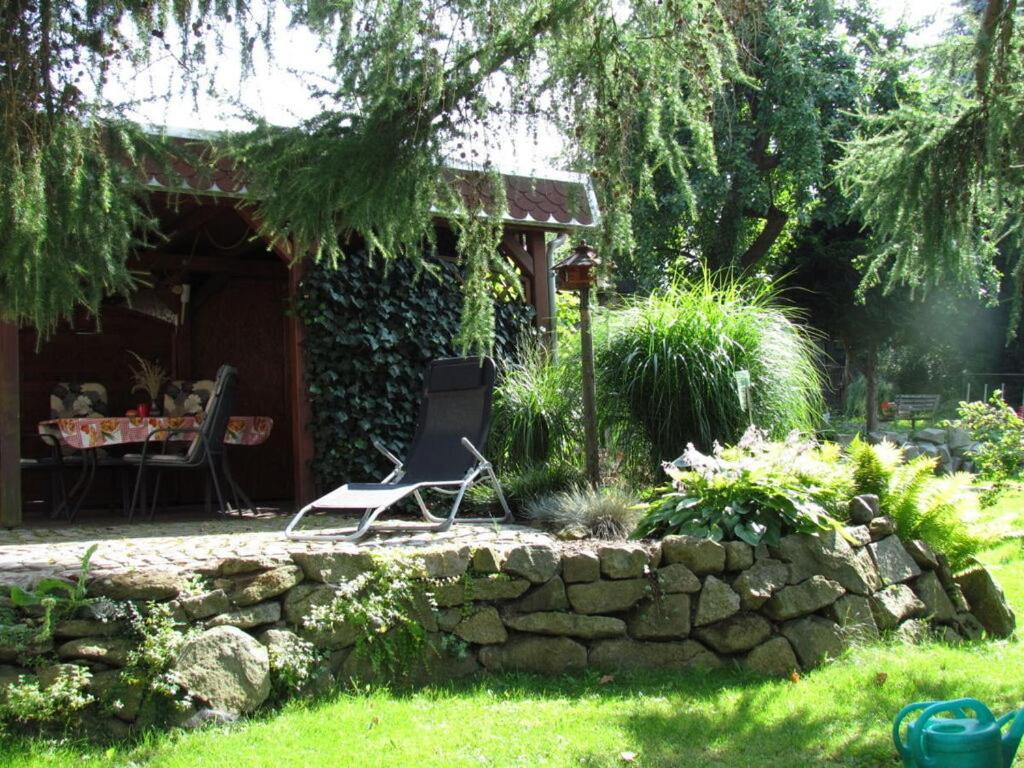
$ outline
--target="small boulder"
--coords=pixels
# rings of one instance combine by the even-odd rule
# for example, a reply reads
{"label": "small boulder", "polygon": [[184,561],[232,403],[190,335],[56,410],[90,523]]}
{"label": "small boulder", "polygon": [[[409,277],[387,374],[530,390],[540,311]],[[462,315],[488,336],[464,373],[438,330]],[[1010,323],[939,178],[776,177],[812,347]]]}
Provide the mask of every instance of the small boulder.
{"label": "small boulder", "polygon": [[276,600],[254,605],[248,605],[216,616],[207,621],[207,627],[232,625],[244,630],[279,621],[281,617],[281,605]]}
{"label": "small boulder", "polygon": [[601,573],[603,577],[611,579],[622,579],[637,578],[643,576],[648,560],[647,550],[641,544],[625,543],[601,546],[598,551]]}
{"label": "small boulder", "polygon": [[502,569],[506,573],[523,578],[535,584],[545,583],[558,574],[560,566],[560,555],[554,547],[548,545],[534,544],[517,546],[510,551]]}
{"label": "small boulder", "polygon": [[772,626],[767,620],[757,614],[749,613],[734,616],[721,622],[697,629],[694,633],[695,637],[719,653],[732,654],[747,651],[762,643],[772,635]]}
{"label": "small boulder", "polygon": [[698,576],[721,573],[725,570],[726,554],[725,548],[717,542],[708,539],[690,536],[666,536],[662,542],[662,557],[665,564],[681,563]]}
{"label": "small boulder", "polygon": [[125,638],[107,637],[86,637],[71,640],[59,646],[56,651],[59,658],[64,659],[77,659],[98,662],[114,667],[122,667],[127,664],[128,656],[134,645],[131,641]]}
{"label": "small boulder", "polygon": [[844,528],[845,537],[850,545],[855,548],[863,547],[871,543],[872,539],[869,530],[866,525],[858,525],[856,526],[848,526]]}
{"label": "small boulder", "polygon": [[517,631],[541,635],[576,637],[586,639],[596,639],[623,636],[626,632],[626,623],[618,618],[603,616],[590,616],[560,612],[539,612],[505,617],[506,626]]}
{"label": "small boulder", "polygon": [[159,601],[171,599],[179,595],[181,587],[181,578],[179,572],[150,570],[137,570],[119,573],[115,573],[95,579],[89,584],[88,591],[90,595],[117,600]]}
{"label": "small boulder", "polygon": [[698,598],[696,615],[694,621],[695,626],[703,626],[723,620],[737,613],[740,609],[740,597],[729,585],[713,576],[708,576],[705,580],[703,588]]}
{"label": "small boulder", "polygon": [[752,566],[754,561],[754,550],[750,545],[740,541],[730,541],[723,544],[726,552],[725,569],[727,571],[734,572],[746,570]]}
{"label": "small boulder", "polygon": [[362,573],[373,569],[374,563],[372,555],[367,552],[353,549],[346,551],[298,552],[291,553],[292,560],[302,569],[306,578],[316,582],[334,584],[351,580]]}
{"label": "small boulder", "polygon": [[864,640],[873,640],[879,638],[879,631],[872,611],[870,598],[859,595],[845,594],[829,607],[828,616],[838,624],[849,637]]}
{"label": "small boulder", "polygon": [[750,651],[742,663],[744,667],[759,674],[772,677],[787,677],[801,668],[791,645],[784,637],[775,637],[763,643]]}
{"label": "small boulder", "polygon": [[761,610],[769,617],[777,621],[782,621],[813,613],[832,604],[845,593],[841,585],[822,576],[817,575],[797,585],[785,587],[774,594],[772,598],[765,603]]}
{"label": "small boulder", "polygon": [[926,571],[912,583],[912,587],[915,593],[925,605],[926,613],[933,621],[942,624],[947,624],[956,620],[957,612],[935,573],[931,571]]}
{"label": "small boulder", "polygon": [[569,602],[575,612],[585,614],[614,613],[630,609],[650,592],[650,584],[646,578],[608,581],[603,581],[570,585],[567,590]]}
{"label": "small boulder", "polygon": [[424,577],[430,579],[457,579],[463,576],[468,569],[471,556],[470,548],[465,546],[458,548],[443,548],[416,553],[411,560],[420,568]]}
{"label": "small boulder", "polygon": [[468,642],[484,645],[503,643],[509,638],[496,608],[488,606],[478,610],[462,619],[453,630],[454,634]]}
{"label": "small boulder", "polygon": [[629,635],[636,639],[673,639],[686,637],[690,631],[690,598],[685,594],[667,594],[658,598],[642,602],[628,620]]}
{"label": "small boulder", "polygon": [[899,626],[893,635],[896,641],[901,643],[914,645],[922,643],[929,639],[931,632],[927,621],[920,619],[910,619]]}
{"label": "small boulder", "polygon": [[543,674],[558,674],[581,671],[587,665],[587,649],[579,643],[567,637],[552,637],[522,635],[511,638],[505,644],[487,646],[481,649],[479,655],[481,664],[490,671],[518,671]]}
{"label": "small boulder", "polygon": [[598,641],[592,645],[589,654],[589,665],[597,669],[609,671],[626,670],[664,670],[720,667],[723,663],[716,655],[698,642],[691,640],[685,640],[677,642],[644,642],[624,638]]}
{"label": "small boulder", "polygon": [[564,583],[561,578],[557,577],[535,588],[526,594],[511,606],[514,611],[525,613],[544,611],[559,611],[566,610],[569,606]]}
{"label": "small boulder", "polygon": [[869,531],[872,537],[875,541],[894,535],[896,532],[896,525],[894,519],[886,515],[881,515],[871,520],[868,525]]}
{"label": "small boulder", "polygon": [[477,573],[488,574],[500,573],[506,557],[506,552],[501,548],[486,546],[480,546],[473,550],[471,561],[471,569]]}
{"label": "small boulder", "polygon": [[749,569],[740,574],[733,583],[733,588],[740,597],[742,607],[747,610],[755,610],[769,600],[776,591],[786,586],[789,574],[789,567],[780,561],[769,558],[760,559]]}
{"label": "small boulder", "polygon": [[828,658],[837,658],[846,649],[846,639],[842,630],[837,624],[819,616],[810,616],[787,622],[781,626],[781,633],[791,644],[804,670],[814,668]]}
{"label": "small boulder", "polygon": [[280,567],[265,571],[254,576],[244,578],[237,582],[235,588],[228,596],[230,601],[238,606],[247,606],[259,603],[282,594],[303,581],[304,573],[302,569],[295,565],[284,565]]}
{"label": "small boulder", "polygon": [[898,536],[892,535],[869,544],[867,548],[876,565],[883,587],[907,581],[921,575],[921,569],[908,554]]}
{"label": "small boulder", "polygon": [[247,633],[233,626],[222,626],[209,629],[185,642],[178,654],[172,670],[188,691],[211,707],[235,714],[252,712],[266,700],[270,692],[269,662],[267,649]]}
{"label": "small boulder", "polygon": [[600,562],[597,554],[587,551],[580,551],[565,554],[562,559],[562,572],[565,583],[583,583],[597,581],[600,577]]}
{"label": "small boulder", "polygon": [[469,577],[463,580],[441,584],[432,588],[433,597],[438,607],[450,607],[474,601],[487,601],[506,600],[518,598],[531,587],[531,582],[524,579],[511,578],[504,573],[478,577]]}
{"label": "small boulder", "polygon": [[972,613],[990,635],[997,637],[1009,637],[1015,631],[1015,616],[1009,605],[1001,588],[986,568],[978,566],[958,575],[955,579],[962,591],[970,607]]}
{"label": "small boulder", "polygon": [[230,611],[231,605],[226,592],[220,588],[197,595],[184,595],[179,598],[178,603],[184,612],[190,619],[199,620]]}
{"label": "small boulder", "polygon": [[880,514],[880,504],[878,496],[874,494],[863,494],[854,497],[850,500],[847,507],[849,520],[853,525],[867,525],[871,520]]}
{"label": "small boulder", "polygon": [[921,569],[926,570],[937,570],[939,566],[938,558],[931,548],[922,540],[915,539],[904,542],[904,547],[908,553]]}
{"label": "small boulder", "polygon": [[947,433],[946,429],[936,428],[924,428],[917,431],[914,435],[914,439],[919,442],[929,443],[935,445],[944,445],[947,439]]}
{"label": "small boulder", "polygon": [[221,560],[216,569],[216,576],[224,578],[241,575],[246,575],[269,570],[279,564],[270,558],[261,556],[233,556]]}
{"label": "small boulder", "polygon": [[907,585],[899,584],[894,584],[876,593],[871,599],[872,611],[878,628],[883,631],[895,629],[901,623],[909,618],[924,616],[926,609],[924,604]]}
{"label": "small boulder", "polygon": [[658,587],[662,593],[692,593],[699,592],[701,588],[701,581],[686,566],[680,563],[660,567],[655,573]]}

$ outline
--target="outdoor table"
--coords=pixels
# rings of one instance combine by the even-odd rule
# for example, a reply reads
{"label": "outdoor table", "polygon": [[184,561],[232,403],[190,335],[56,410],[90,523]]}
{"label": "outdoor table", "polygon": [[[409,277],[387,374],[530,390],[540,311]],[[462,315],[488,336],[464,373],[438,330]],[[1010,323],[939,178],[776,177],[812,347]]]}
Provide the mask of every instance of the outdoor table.
{"label": "outdoor table", "polygon": [[[78,496],[78,500],[68,516],[73,518],[92,485],[97,464],[97,449],[144,443],[148,440],[166,442],[188,442],[195,438],[189,435],[173,434],[167,439],[159,434],[174,429],[194,428],[202,423],[202,416],[191,416],[154,417],[128,416],[51,419],[39,422],[38,429],[40,435],[58,440],[65,446],[83,452],[83,473],[67,497]],[[273,418],[261,416],[231,416],[228,422],[224,439],[224,445],[256,446],[266,441],[273,427]],[[237,502],[239,498],[251,509],[254,505],[234,479],[230,470],[226,450],[222,452],[222,468]]]}

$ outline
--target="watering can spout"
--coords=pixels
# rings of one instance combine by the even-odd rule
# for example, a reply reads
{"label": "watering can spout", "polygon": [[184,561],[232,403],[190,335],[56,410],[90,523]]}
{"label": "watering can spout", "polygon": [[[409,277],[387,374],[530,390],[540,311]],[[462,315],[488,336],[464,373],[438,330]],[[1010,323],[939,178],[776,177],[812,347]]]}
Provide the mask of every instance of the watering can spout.
{"label": "watering can spout", "polygon": [[1010,768],[1024,734],[1024,708],[1015,712],[1011,712],[999,719],[998,723],[1000,727],[1013,720],[1012,724],[1002,739],[1003,768]]}

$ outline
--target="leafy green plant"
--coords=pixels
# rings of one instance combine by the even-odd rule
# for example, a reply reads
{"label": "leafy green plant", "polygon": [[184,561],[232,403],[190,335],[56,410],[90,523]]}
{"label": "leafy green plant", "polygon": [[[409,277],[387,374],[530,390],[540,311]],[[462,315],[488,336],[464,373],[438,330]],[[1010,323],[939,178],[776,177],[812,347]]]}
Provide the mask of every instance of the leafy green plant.
{"label": "leafy green plant", "polygon": [[188,628],[178,623],[174,618],[170,605],[166,603],[148,602],[142,612],[132,603],[125,603],[123,607],[137,641],[136,645],[128,654],[127,663],[121,675],[122,682],[143,687],[150,699],[156,698],[161,703],[169,702],[178,709],[185,709],[191,702],[191,696],[174,674],[172,667],[178,652],[189,637],[198,632],[197,628]]}
{"label": "leafy green plant", "polygon": [[652,467],[663,458],[676,455],[685,440],[707,449],[716,441],[736,441],[751,422],[751,417],[739,406],[734,373],[748,369],[752,381],[752,421],[780,438],[793,429],[810,430],[816,426],[822,412],[821,377],[816,364],[818,351],[808,331],[798,325],[792,312],[779,303],[773,284],[705,273],[698,280],[679,279],[665,290],[608,313],[608,328],[596,334],[599,410],[609,430],[625,424],[620,433],[627,438],[631,435],[630,423],[638,425],[647,441],[624,452],[646,451]]}
{"label": "leafy green plant", "polygon": [[87,597],[87,585],[91,564],[91,559],[98,545],[94,544],[85,551],[81,561],[77,578],[73,581],[52,577],[42,578],[32,589],[26,589],[16,585],[11,585],[9,594],[12,605],[18,608],[40,608],[42,613],[39,621],[31,631],[27,625],[11,625],[0,628],[6,634],[19,636],[26,641],[39,643],[52,637],[55,623],[62,618],[69,615],[78,608],[93,601]]}
{"label": "leafy green plant", "polygon": [[[459,329],[460,274],[454,266],[428,258],[421,269],[405,258],[386,265],[361,251],[348,253],[335,269],[323,264],[310,264],[303,281],[296,309],[306,328],[306,381],[312,408],[311,429],[315,443],[314,472],[322,487],[333,487],[349,479],[380,479],[393,468],[371,447],[374,437],[400,456],[413,433],[424,371],[429,360],[456,354],[454,339]],[[516,343],[529,326],[533,309],[519,302],[496,304],[495,355],[500,359],[513,354]]]}
{"label": "leafy green plant", "polygon": [[86,690],[92,675],[84,666],[67,664],[61,666],[52,682],[43,689],[37,679],[20,676],[16,683],[7,687],[0,703],[0,722],[12,721],[24,724],[45,724],[61,723],[66,726],[78,713],[94,701],[94,697]]}
{"label": "leafy green plant", "polygon": [[641,513],[638,507],[638,499],[632,492],[619,486],[611,486],[595,489],[585,484],[565,491],[537,497],[525,504],[525,517],[540,527],[556,532],[570,532],[576,529],[584,535],[602,539],[625,539],[635,528]]}
{"label": "leafy green plant", "polygon": [[971,457],[982,476],[997,481],[1003,481],[1019,477],[1024,466],[1024,422],[1004,400],[1001,391],[997,390],[992,393],[989,402],[960,402],[958,410],[958,419],[948,423],[952,427],[967,430],[978,446]]}
{"label": "leafy green plant", "polygon": [[375,556],[372,568],[337,586],[333,600],[326,604],[313,607],[303,621],[304,628],[316,632],[331,632],[342,626],[352,627],[358,633],[353,653],[362,654],[368,659],[374,672],[394,677],[407,674],[414,662],[421,657],[424,648],[426,632],[419,618],[422,611],[435,608],[432,596],[425,586],[421,569],[404,559]]}
{"label": "leafy green plant", "polygon": [[278,698],[283,699],[301,691],[311,679],[313,671],[321,657],[313,644],[295,636],[286,643],[274,643],[268,646],[268,654],[273,688]]}
{"label": "leafy green plant", "polygon": [[894,472],[903,459],[903,453],[901,449],[886,441],[874,445],[862,440],[857,436],[847,448],[848,456],[853,465],[853,482],[855,494],[875,494],[881,500],[886,497]]}
{"label": "leafy green plant", "polygon": [[[524,515],[525,506],[532,500],[544,495],[568,490],[585,482],[585,477],[581,468],[568,462],[554,461],[523,467],[515,470],[501,472],[499,477],[506,500],[515,514]],[[500,513],[500,506],[493,490],[488,484],[476,484],[467,495],[467,502],[475,508],[493,514]]]}
{"label": "leafy green plant", "polygon": [[683,534],[719,540],[740,540],[752,545],[762,543],[777,544],[781,536],[791,533],[808,533],[839,525],[833,516],[848,493],[850,485],[848,470],[840,463],[839,451],[833,446],[821,446],[794,433],[784,442],[769,442],[757,428],[751,428],[737,446],[727,449],[718,448],[710,455],[701,454],[691,444],[681,458],[663,467],[673,482],[648,503],[634,535],[639,538]]}

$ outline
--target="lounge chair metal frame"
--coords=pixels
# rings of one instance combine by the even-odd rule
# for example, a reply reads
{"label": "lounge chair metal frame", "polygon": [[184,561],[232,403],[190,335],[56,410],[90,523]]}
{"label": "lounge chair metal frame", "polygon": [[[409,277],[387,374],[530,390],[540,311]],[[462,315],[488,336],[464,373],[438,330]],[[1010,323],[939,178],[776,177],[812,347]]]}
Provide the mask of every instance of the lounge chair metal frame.
{"label": "lounge chair metal frame", "polygon": [[[509,522],[513,517],[491,463],[467,436],[462,436],[459,442],[474,460],[461,479],[441,480],[426,480],[403,485],[401,481],[406,474],[405,463],[374,438],[373,447],[394,464],[394,469],[370,491],[393,491],[381,505],[368,507],[322,505],[320,499],[306,505],[296,513],[285,529],[286,536],[293,540],[322,541],[357,541],[367,534],[380,514],[408,495],[413,496],[424,519],[429,525],[376,526],[372,530],[383,532],[444,532],[455,523],[486,523]],[[358,525],[350,531],[297,531],[297,527],[307,513],[314,509],[360,509],[364,510]],[[473,485],[485,479],[493,488],[504,513],[502,517],[456,518],[457,514],[467,492]],[[439,516],[432,513],[423,498],[422,491],[428,489],[455,496],[454,501],[446,516]],[[486,435],[490,407],[489,394],[484,419],[483,435]],[[475,361],[473,365],[480,365],[479,359],[467,358]],[[455,359],[436,363],[455,363]],[[493,362],[487,359],[486,364],[493,366]]]}

